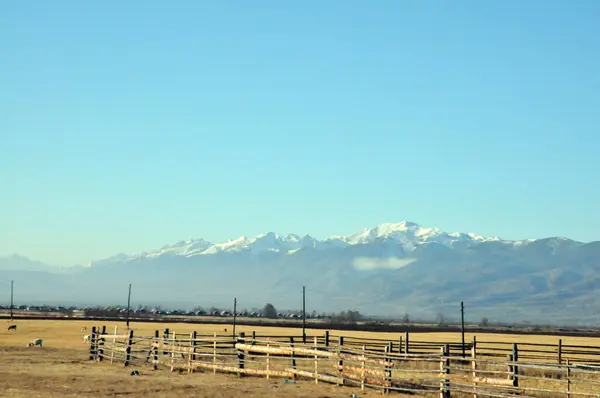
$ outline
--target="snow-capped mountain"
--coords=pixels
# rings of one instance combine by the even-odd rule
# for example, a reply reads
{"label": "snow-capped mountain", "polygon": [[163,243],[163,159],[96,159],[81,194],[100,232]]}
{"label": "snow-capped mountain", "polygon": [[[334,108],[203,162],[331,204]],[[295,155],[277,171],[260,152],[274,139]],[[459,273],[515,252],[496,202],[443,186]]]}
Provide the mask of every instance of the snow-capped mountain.
{"label": "snow-capped mountain", "polygon": [[273,232],[263,233],[254,237],[241,237],[221,243],[211,243],[203,239],[190,239],[171,245],[167,245],[158,250],[127,256],[123,254],[93,263],[97,265],[105,261],[116,262],[122,262],[134,259],[147,258],[155,258],[163,256],[179,256],[190,257],[200,255],[241,252],[257,253],[270,252],[286,254],[293,254],[303,249],[315,249],[342,248],[350,246],[378,243],[393,246],[400,246],[404,252],[410,252],[420,245],[431,243],[437,243],[450,247],[456,244],[472,245],[492,241],[502,241],[497,237],[485,237],[470,233],[453,232],[449,233],[435,228],[423,227],[416,223],[407,221],[396,223],[386,223],[370,228],[366,228],[349,235],[335,235],[323,240],[319,240],[308,235],[302,237],[295,234],[282,235]]}
{"label": "snow-capped mountain", "polygon": [[454,232],[450,233],[444,232],[436,228],[423,227],[413,222],[403,221],[398,223],[387,223],[381,224],[373,228],[366,228],[347,236],[333,236],[328,240],[338,240],[343,242],[348,245],[367,244],[387,240],[401,244],[406,248],[414,248],[416,245],[428,243],[439,243],[448,246],[450,246],[458,242],[475,243],[479,243],[489,241],[499,241],[501,238],[495,237],[486,238],[472,233],[466,233]]}
{"label": "snow-capped mountain", "polygon": [[321,240],[305,235],[266,233],[253,237],[243,237],[220,243],[189,239],[151,251],[131,255],[121,254],[64,272],[15,256],[0,259],[0,280],[17,282],[20,301],[103,304],[123,301],[129,283],[134,284],[134,298],[138,303],[216,306],[228,305],[233,297],[250,307],[272,302],[278,307],[293,308],[299,303],[302,286],[307,286],[310,308],[319,311],[337,311],[352,308],[375,315],[401,315],[407,312],[413,317],[422,316],[434,319],[437,313],[455,314],[461,300],[468,304],[470,321],[486,316],[491,320],[561,322],[597,322],[600,305],[597,295],[600,284],[600,242],[583,243],[560,237],[512,241],[466,233],[450,233],[405,221],[383,224],[347,235],[337,235]]}

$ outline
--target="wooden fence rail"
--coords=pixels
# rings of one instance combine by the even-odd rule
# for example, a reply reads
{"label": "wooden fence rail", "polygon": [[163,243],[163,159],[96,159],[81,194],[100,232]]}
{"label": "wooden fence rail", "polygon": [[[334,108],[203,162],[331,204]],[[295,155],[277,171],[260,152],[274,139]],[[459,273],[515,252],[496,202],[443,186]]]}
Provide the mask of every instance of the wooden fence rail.
{"label": "wooden fence rail", "polygon": [[569,398],[584,397],[600,397],[600,367],[593,364],[600,361],[600,347],[559,345],[471,341],[464,357],[461,343],[414,342],[404,335],[403,342],[378,339],[358,339],[339,336],[258,336],[253,332],[251,337],[241,333],[237,336],[203,335],[195,332],[182,334],[167,330],[162,333],[158,330],[151,336],[136,336],[133,331],[107,333],[106,327],[93,327],[90,339],[90,360],[120,362],[127,366],[149,364],[155,370],[162,368],[191,373],[200,370],[235,374],[240,377],[249,376],[282,377],[358,387],[379,389],[386,394],[400,392],[448,398],[453,395],[477,397],[546,397],[565,396]]}

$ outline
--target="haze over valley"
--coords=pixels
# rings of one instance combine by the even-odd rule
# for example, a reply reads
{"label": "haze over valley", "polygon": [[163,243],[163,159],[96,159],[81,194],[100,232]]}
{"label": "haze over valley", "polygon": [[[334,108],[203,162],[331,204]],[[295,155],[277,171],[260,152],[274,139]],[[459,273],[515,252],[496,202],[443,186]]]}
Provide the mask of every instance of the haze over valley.
{"label": "haze over valley", "polygon": [[407,312],[414,319],[435,320],[440,312],[448,319],[455,319],[460,301],[465,300],[471,322],[484,317],[497,322],[519,322],[526,321],[559,324],[597,324],[600,311],[600,300],[595,296],[600,283],[600,242],[585,243],[561,237],[555,237],[514,241],[462,232],[447,232],[405,221],[362,229],[352,234],[319,240],[307,235],[268,233],[221,242],[211,242],[201,239],[189,239],[146,252],[134,254],[121,254],[73,267],[54,267],[19,256],[0,257],[0,283],[6,287],[12,278],[16,283],[15,301],[31,304],[123,304],[129,282],[133,284],[132,302],[136,304],[181,306],[188,308],[199,305],[229,308],[234,296],[243,308],[261,307],[271,301],[277,308],[300,309],[302,285],[307,286],[307,310],[323,312],[357,309],[363,314],[400,317]]}

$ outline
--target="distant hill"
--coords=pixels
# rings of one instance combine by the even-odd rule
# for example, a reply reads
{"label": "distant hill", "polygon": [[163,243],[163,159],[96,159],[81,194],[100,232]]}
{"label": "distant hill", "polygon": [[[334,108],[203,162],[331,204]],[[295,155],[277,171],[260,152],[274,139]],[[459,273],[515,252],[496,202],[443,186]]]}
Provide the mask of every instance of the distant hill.
{"label": "distant hill", "polygon": [[485,316],[491,321],[513,322],[526,321],[559,324],[599,324],[600,302],[597,292],[600,285],[600,242],[585,243],[559,237],[513,241],[464,233],[449,233],[404,221],[365,229],[350,235],[319,240],[307,235],[266,233],[250,238],[244,237],[224,243],[212,243],[201,239],[182,241],[151,252],[129,255],[123,254],[92,262],[88,267],[56,268],[15,255],[0,259],[0,286],[7,286],[10,279],[15,279],[15,298],[16,302],[108,304],[125,302],[128,283],[133,283],[133,303],[187,306],[230,306],[234,295],[242,307],[259,307],[271,301],[278,308],[300,309],[302,284],[307,286],[307,310],[323,312],[356,309],[366,314],[403,316],[407,312],[411,317],[434,320],[441,313],[447,319],[457,318],[460,300],[465,300],[468,318],[474,322]]}

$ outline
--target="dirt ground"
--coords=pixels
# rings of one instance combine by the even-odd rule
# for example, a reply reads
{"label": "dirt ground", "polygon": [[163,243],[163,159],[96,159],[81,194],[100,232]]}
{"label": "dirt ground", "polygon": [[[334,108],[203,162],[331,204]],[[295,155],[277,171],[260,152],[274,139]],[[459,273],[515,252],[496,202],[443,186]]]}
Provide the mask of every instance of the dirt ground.
{"label": "dirt ground", "polygon": [[[87,332],[81,332],[81,327],[86,323],[78,321],[17,321],[17,331],[8,331],[4,321],[0,333],[0,397],[46,398],[53,397],[143,397],[147,398],[170,397],[197,397],[202,398],[215,397],[272,397],[349,398],[353,392],[360,397],[373,397],[382,395],[374,391],[361,391],[357,388],[339,387],[323,383],[316,385],[310,381],[299,381],[295,384],[284,383],[283,379],[239,378],[234,375],[225,375],[209,373],[180,374],[166,370],[153,371],[150,366],[138,367],[125,367],[121,364],[99,363],[88,360],[88,345],[83,342],[83,334],[89,333],[90,325]],[[38,337],[44,339],[44,347],[26,347],[28,342]],[[140,326],[145,329],[164,328],[165,325],[140,325],[132,325],[132,327]],[[131,376],[130,372],[135,369],[139,370],[140,376]],[[177,330],[177,325],[170,325],[173,330]],[[222,325],[213,327],[218,328],[222,331]]]}

